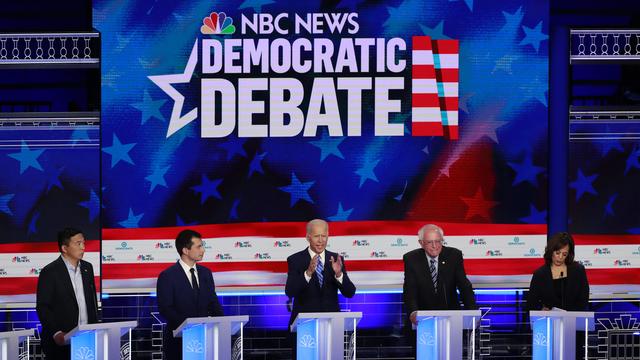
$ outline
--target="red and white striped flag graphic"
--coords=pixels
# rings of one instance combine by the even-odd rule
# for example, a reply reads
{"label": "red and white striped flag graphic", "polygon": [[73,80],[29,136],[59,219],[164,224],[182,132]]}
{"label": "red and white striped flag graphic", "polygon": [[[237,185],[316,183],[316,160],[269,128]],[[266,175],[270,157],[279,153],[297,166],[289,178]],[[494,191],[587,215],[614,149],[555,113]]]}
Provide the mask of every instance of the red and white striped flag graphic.
{"label": "red and white striped flag graphic", "polygon": [[412,41],[412,136],[443,136],[449,139],[458,139],[458,96],[459,74],[459,40],[433,40],[428,36],[413,36]]}

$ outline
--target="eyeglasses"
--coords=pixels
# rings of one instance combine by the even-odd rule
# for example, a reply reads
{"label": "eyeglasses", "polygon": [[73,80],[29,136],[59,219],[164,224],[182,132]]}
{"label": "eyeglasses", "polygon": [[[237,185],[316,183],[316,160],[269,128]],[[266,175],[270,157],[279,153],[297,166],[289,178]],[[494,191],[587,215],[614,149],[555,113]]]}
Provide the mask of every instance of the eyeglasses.
{"label": "eyeglasses", "polygon": [[423,240],[424,243],[428,245],[434,246],[436,245],[440,245],[442,244],[442,240],[437,240],[427,241]]}

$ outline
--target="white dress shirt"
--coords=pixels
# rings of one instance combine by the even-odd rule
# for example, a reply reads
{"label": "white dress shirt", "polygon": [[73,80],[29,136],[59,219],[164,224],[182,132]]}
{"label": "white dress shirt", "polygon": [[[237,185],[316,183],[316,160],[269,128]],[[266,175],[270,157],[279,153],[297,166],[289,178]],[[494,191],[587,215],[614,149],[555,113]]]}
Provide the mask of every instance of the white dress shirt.
{"label": "white dress shirt", "polygon": [[193,289],[193,285],[191,282],[191,274],[190,269],[195,269],[194,273],[195,273],[196,282],[197,282],[199,288],[199,278],[198,273],[195,262],[193,266],[194,267],[190,267],[181,259],[178,261],[186,275],[188,280],[192,287]]}
{"label": "white dress shirt", "polygon": [[[65,257],[61,255],[63,261],[68,271],[78,307],[78,325],[87,324],[88,322],[88,315],[86,303],[85,299],[84,288],[82,277],[81,263],[79,260],[77,268],[73,266]],[[54,334],[54,338],[59,333],[62,331],[58,331]]]}

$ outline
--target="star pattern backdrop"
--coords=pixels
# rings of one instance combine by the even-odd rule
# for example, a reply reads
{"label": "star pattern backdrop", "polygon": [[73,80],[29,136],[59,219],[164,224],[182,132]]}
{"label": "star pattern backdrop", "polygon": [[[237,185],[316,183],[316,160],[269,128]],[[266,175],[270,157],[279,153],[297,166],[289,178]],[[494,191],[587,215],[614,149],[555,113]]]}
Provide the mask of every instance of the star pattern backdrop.
{"label": "star pattern backdrop", "polygon": [[99,240],[100,189],[99,170],[99,132],[97,127],[84,127],[60,129],[42,129],[34,128],[22,129],[6,126],[0,132],[0,140],[3,145],[0,150],[0,166],[3,170],[0,179],[0,244],[8,245],[2,252],[21,251],[14,244],[29,243],[56,242],[56,234],[62,227],[71,226],[81,229],[89,240]]}
{"label": "star pattern backdrop", "polygon": [[637,186],[640,182],[640,147],[637,141],[611,139],[588,142],[571,142],[570,149],[569,185],[569,219],[571,232],[603,235],[603,243],[609,243],[612,235],[640,235],[640,193]]}
{"label": "star pattern backdrop", "polygon": [[[165,2],[153,1],[101,0],[94,2],[94,26],[101,31],[104,50],[103,68],[103,139],[104,221],[107,228],[159,227],[238,222],[304,221],[316,217],[337,221],[382,220],[421,220],[518,224],[545,224],[547,211],[546,193],[548,2],[519,0],[491,2],[437,0],[433,1],[411,0],[377,2],[356,0],[295,2],[270,0]],[[331,137],[321,129],[317,137],[269,138],[238,138],[236,133],[224,139],[201,139],[197,120],[166,139],[173,101],[147,76],[182,73],[204,17],[212,11],[224,11],[238,23],[241,14],[295,12],[358,12],[359,36],[411,39],[412,35],[428,35],[435,39],[460,39],[460,141],[450,141],[436,137],[374,137],[372,104],[363,99],[362,137]],[[199,104],[199,74],[195,73],[190,83],[174,86],[186,99],[182,114]],[[403,110],[391,120],[405,123],[409,132],[411,93],[409,86],[402,94]]]}

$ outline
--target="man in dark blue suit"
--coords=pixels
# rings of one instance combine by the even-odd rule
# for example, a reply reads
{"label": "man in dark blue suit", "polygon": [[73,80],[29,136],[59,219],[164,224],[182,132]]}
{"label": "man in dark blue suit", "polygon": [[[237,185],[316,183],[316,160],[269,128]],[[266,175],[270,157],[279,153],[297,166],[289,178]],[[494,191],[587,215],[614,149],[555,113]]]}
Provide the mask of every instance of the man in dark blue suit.
{"label": "man in dark blue suit", "polygon": [[[285,290],[286,295],[294,300],[289,325],[292,324],[298,313],[319,312],[340,312],[338,301],[338,290],[347,298],[354,297],[356,290],[355,286],[351,281],[348,276],[341,257],[336,253],[325,251],[328,240],[328,224],[325,220],[316,219],[307,223],[306,238],[309,243],[309,247],[288,257],[287,261],[288,267],[288,275]],[[295,355],[295,341],[293,341],[294,347],[294,357]]]}
{"label": "man in dark blue suit", "polygon": [[182,347],[181,338],[173,338],[173,331],[187,318],[193,317],[220,316],[224,315],[215,290],[215,285],[211,271],[207,267],[196,265],[197,262],[202,260],[204,253],[204,249],[201,235],[193,230],[183,230],[178,235],[175,241],[175,246],[180,258],[176,264],[166,269],[159,275],[157,283],[157,297],[159,312],[167,321],[165,328],[163,349],[164,353],[164,359],[182,359]]}

